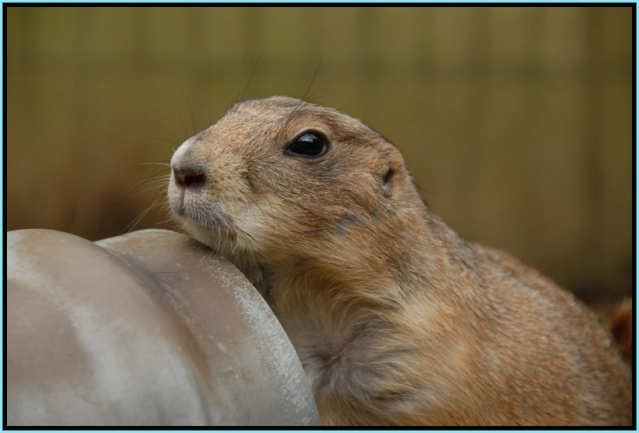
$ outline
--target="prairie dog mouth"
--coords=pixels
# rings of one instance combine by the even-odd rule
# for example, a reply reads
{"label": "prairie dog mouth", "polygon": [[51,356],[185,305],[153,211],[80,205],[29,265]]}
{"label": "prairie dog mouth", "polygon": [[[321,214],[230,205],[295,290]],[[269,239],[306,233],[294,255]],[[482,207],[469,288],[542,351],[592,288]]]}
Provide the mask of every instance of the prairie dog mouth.
{"label": "prairie dog mouth", "polygon": [[171,210],[175,213],[179,220],[188,221],[204,229],[229,232],[234,232],[233,218],[226,212],[226,206],[219,202],[215,201],[203,202],[195,198],[191,198],[182,190],[177,198],[171,202]]}

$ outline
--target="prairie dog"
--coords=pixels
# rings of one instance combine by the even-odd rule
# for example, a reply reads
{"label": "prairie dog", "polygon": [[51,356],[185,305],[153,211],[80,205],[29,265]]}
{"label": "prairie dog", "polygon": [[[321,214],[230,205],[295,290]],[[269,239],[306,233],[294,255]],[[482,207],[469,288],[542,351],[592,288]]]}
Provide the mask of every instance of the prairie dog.
{"label": "prairie dog", "polygon": [[594,314],[548,279],[504,253],[464,241],[426,206],[414,185],[398,149],[361,122],[334,109],[291,98],[276,96],[237,103],[214,125],[184,142],[173,155],[168,197],[172,213],[187,233],[234,263],[262,293],[287,332],[303,364],[324,425],[629,425],[632,421],[631,375],[610,335],[600,327]]}

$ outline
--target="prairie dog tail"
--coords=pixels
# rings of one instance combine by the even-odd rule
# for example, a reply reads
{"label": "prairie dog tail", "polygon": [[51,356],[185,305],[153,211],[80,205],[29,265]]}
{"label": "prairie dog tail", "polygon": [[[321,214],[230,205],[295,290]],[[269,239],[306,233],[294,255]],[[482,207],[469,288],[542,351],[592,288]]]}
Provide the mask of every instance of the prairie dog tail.
{"label": "prairie dog tail", "polygon": [[627,298],[622,301],[613,316],[611,330],[620,348],[623,359],[629,364],[632,362],[633,342],[633,310],[632,299]]}

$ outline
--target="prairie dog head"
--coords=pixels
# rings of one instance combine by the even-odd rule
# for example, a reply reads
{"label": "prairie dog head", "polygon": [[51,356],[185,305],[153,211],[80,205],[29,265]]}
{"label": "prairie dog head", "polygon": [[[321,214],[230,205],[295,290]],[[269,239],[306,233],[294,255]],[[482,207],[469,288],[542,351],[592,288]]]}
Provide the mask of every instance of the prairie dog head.
{"label": "prairie dog head", "polygon": [[319,106],[293,98],[275,96],[263,99],[247,100],[236,104],[214,125],[184,142],[176,151],[171,161],[172,172],[168,192],[169,203],[173,214],[191,236],[231,259],[252,260],[259,263],[322,258],[337,261],[339,256],[349,255],[352,261],[369,254],[383,254],[397,237],[397,222],[408,223],[415,212],[414,203],[416,198],[421,204],[399,151],[382,137],[359,121],[334,109]]}

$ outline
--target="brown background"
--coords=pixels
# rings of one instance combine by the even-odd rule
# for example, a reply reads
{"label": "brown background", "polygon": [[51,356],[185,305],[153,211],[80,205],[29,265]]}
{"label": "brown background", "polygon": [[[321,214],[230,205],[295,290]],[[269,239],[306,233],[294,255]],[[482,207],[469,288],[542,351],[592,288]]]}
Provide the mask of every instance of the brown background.
{"label": "brown background", "polygon": [[321,8],[272,7],[268,8],[69,7],[63,8],[9,7],[7,17],[7,230],[34,227],[58,229],[94,239],[117,235],[133,228],[171,227],[164,204],[167,167],[146,163],[168,162],[173,150],[187,137],[215,122],[236,99],[274,94],[298,96],[345,111],[380,131],[401,149],[428,203],[466,238],[506,249],[583,296],[614,297],[630,293],[632,285],[632,8],[569,7]]}

